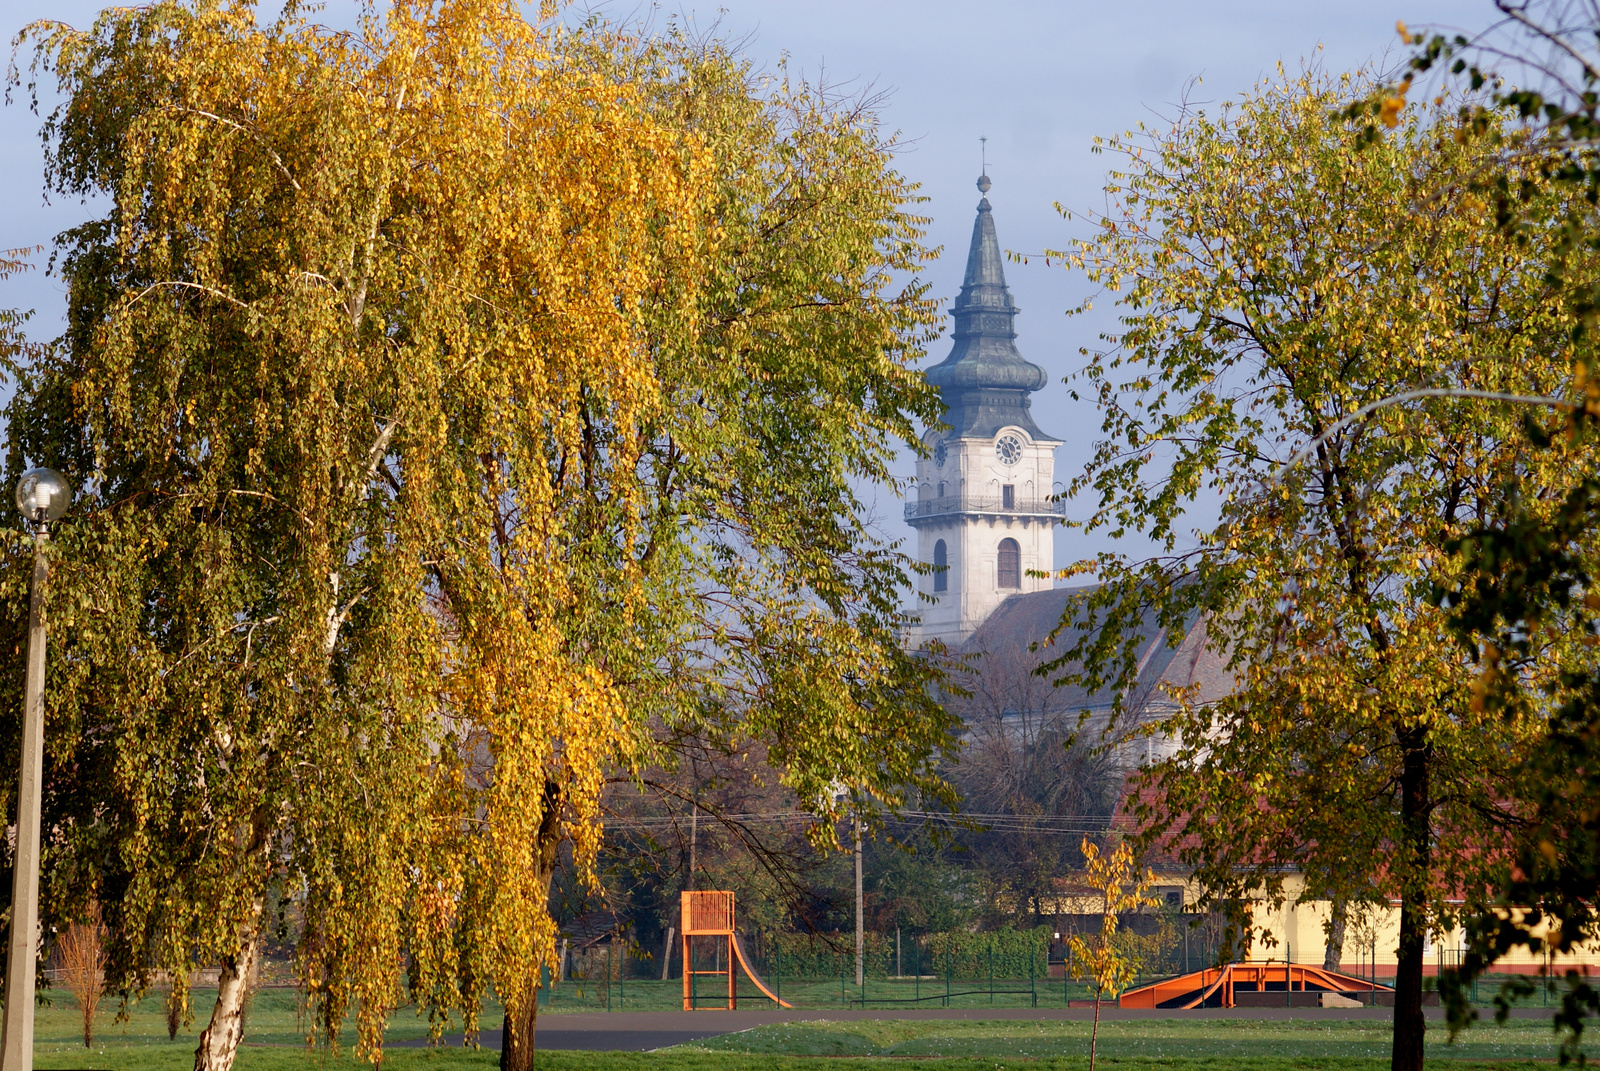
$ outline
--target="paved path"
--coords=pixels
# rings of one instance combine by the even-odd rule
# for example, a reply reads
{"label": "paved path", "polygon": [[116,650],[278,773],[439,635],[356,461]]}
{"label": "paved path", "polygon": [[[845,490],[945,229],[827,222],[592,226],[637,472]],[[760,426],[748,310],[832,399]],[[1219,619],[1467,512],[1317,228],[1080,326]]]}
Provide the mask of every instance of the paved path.
{"label": "paved path", "polygon": [[[1093,1019],[1093,1009],[780,1009],[765,1009],[547,1014],[540,1017],[535,1045],[542,1050],[647,1051],[775,1023],[794,1021],[917,1020],[956,1020],[1087,1021]],[[1320,1009],[1254,1008],[1179,1010],[1110,1008],[1102,1008],[1101,1021],[1152,1019],[1335,1020],[1389,1021],[1392,1008]],[[499,1029],[480,1032],[480,1045],[497,1050],[502,1042]],[[1552,1009],[1517,1009],[1512,1014],[1518,1018],[1548,1018]],[[426,1040],[394,1043],[406,1047],[426,1045]],[[1426,1009],[1430,1019],[1439,1020],[1440,1009]],[[448,1044],[461,1045],[461,1035],[445,1039]]]}

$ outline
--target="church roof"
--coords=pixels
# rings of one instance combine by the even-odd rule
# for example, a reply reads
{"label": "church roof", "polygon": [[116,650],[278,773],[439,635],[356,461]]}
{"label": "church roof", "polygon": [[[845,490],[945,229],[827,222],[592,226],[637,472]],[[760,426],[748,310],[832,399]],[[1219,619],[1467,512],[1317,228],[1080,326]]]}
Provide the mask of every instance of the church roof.
{"label": "church roof", "polygon": [[[1019,426],[1035,439],[1054,440],[1035,426],[1029,413],[1028,394],[1045,386],[1049,379],[1043,369],[1023,358],[1015,346],[1015,318],[1017,311],[1004,278],[1003,262],[989,200],[984,196],[978,205],[962,289],[952,308],[954,347],[945,360],[926,371],[927,381],[939,388],[947,409],[945,420],[955,437],[988,437],[1008,425]],[[987,174],[979,178],[978,189],[985,194],[992,187]]]}
{"label": "church roof", "polygon": [[[1140,658],[1138,695],[1133,699],[1148,715],[1160,713],[1172,703],[1159,686],[1164,684],[1181,688],[1199,685],[1201,699],[1215,698],[1230,691],[1233,684],[1220,657],[1205,648],[1205,629],[1198,617],[1187,622],[1182,643],[1172,646],[1152,614],[1147,614],[1139,629]],[[1089,585],[1009,595],[961,647],[966,654],[980,654],[1010,645],[1040,645],[1036,657],[1040,663],[1059,657],[1075,641],[1070,629],[1064,630],[1052,646],[1047,646],[1051,632],[1059,625],[1072,603],[1090,596],[1097,586]],[[1076,684],[1057,688],[1050,708],[1067,711],[1109,711],[1114,696],[1109,692],[1091,693]]]}

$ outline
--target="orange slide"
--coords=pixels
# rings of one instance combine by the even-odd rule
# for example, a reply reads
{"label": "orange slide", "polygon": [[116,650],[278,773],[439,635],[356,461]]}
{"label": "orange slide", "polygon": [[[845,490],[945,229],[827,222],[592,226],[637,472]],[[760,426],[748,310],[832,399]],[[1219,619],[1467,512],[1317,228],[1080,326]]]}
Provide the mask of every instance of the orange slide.
{"label": "orange slide", "polygon": [[730,935],[733,948],[739,963],[750,980],[764,995],[782,1007],[790,1008],[794,1007],[774,994],[755,971],[745,953],[738,935],[735,933]]}
{"label": "orange slide", "polygon": [[[793,1008],[769,989],[753,968],[734,927],[734,893],[721,891],[683,891],[680,901],[682,933],[683,1005],[685,1010],[695,1010],[693,978],[700,975],[726,976],[728,985],[726,1009],[734,1009],[737,1003],[737,970],[741,968],[762,994],[783,1008]],[[698,971],[693,969],[692,940],[695,936],[721,938],[727,942],[727,970]]]}

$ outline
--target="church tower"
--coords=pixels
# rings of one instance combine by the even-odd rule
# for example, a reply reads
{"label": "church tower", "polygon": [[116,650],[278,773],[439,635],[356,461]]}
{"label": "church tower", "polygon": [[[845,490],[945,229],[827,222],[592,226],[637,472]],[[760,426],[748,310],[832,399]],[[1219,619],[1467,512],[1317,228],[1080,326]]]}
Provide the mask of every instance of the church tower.
{"label": "church tower", "polygon": [[[1011,594],[1050,589],[1051,579],[1028,576],[1030,570],[1049,572],[1054,564],[1053,527],[1064,507],[1054,501],[1054,450],[1061,443],[1038,428],[1030,414],[1029,396],[1048,382],[1044,370],[1022,358],[1015,345],[1015,308],[1007,287],[990,203],[986,196],[979,201],[962,289],[952,308],[954,346],[948,357],[925,373],[944,399],[947,430],[931,429],[923,438],[932,455],[918,461],[914,499],[906,505],[905,518],[918,532],[918,558],[936,568],[918,579],[920,590],[934,601],[920,600],[921,638],[961,643]],[[986,173],[976,183],[984,196],[992,185]]]}

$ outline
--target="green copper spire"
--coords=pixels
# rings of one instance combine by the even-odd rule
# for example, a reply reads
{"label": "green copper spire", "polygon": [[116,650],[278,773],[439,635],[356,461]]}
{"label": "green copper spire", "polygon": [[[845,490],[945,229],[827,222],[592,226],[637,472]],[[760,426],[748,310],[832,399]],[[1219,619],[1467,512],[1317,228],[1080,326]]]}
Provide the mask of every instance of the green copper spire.
{"label": "green copper spire", "polygon": [[[1036,428],[1029,413],[1028,394],[1041,388],[1049,381],[1043,369],[1022,358],[1015,345],[1015,317],[1019,309],[1013,304],[1004,277],[1002,256],[988,199],[984,196],[978,205],[962,289],[952,308],[954,346],[948,358],[925,372],[928,381],[939,388],[947,409],[945,420],[955,436],[990,436],[1006,425],[1018,426],[1037,439],[1053,438]],[[985,173],[976,183],[983,195],[993,186]]]}

